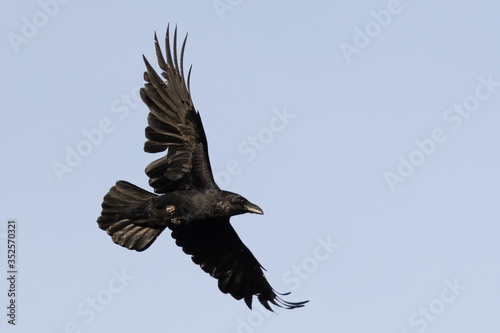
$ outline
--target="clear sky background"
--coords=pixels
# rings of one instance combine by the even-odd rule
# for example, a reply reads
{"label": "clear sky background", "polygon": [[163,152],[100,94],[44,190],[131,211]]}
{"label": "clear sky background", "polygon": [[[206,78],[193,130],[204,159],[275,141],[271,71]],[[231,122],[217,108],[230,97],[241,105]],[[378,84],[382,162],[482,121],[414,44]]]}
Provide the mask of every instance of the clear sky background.
{"label": "clear sky background", "polygon": [[[95,1],[34,0],[4,3],[0,16],[1,107],[0,250],[0,331],[5,332],[240,332],[352,332],[357,333],[498,332],[500,328],[500,204],[500,130],[500,26],[498,1],[294,1]],[[264,209],[265,216],[245,215],[231,219],[236,231],[266,269],[266,276],[275,290],[292,293],[284,298],[289,301],[311,300],[304,308],[270,314],[257,302],[252,310],[218,290],[216,281],[191,262],[166,232],[142,254],[117,246],[96,224],[103,195],[120,178],[150,190],[144,167],[159,156],[143,152],[147,110],[136,94],[143,81],[142,53],[155,63],[153,34],[156,30],[162,40],[168,23],[178,24],[180,38],[189,33],[185,59],[186,67],[193,62],[191,89],[195,105],[201,113],[209,143],[211,163],[221,188],[239,193]],[[7,220],[17,220],[17,326],[8,325]]]}

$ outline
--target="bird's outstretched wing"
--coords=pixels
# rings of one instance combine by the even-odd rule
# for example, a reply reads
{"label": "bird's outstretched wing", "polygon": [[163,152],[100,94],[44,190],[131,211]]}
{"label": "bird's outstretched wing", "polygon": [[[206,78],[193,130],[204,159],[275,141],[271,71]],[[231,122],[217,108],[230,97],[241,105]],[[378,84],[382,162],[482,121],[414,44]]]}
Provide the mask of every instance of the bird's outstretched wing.
{"label": "bird's outstretched wing", "polygon": [[166,82],[160,77],[144,57],[147,70],[144,75],[146,83],[140,92],[142,100],[146,103],[150,111],[146,131],[147,140],[144,147],[145,152],[154,153],[168,150],[166,155],[148,165],[145,171],[150,178],[149,182],[156,193],[165,193],[175,190],[180,190],[196,188],[212,188],[216,187],[211,169],[208,153],[208,146],[201,119],[192,102],[189,86],[190,68],[186,85],[183,67],[183,59],[187,36],[184,40],[181,51],[180,60],[180,67],[177,56],[177,30],[175,28],[173,46],[173,58],[170,46],[169,29],[168,27],[165,41],[166,59],[164,58],[155,33],[155,44],[159,67]]}
{"label": "bird's outstretched wing", "polygon": [[217,279],[219,288],[223,293],[228,293],[238,300],[244,299],[247,306],[251,308],[253,295],[255,295],[264,307],[272,312],[269,302],[279,307],[291,309],[303,306],[307,301],[294,303],[285,301],[279,297],[277,292],[271,287],[262,270],[263,268],[247,247],[242,242],[231,225],[228,218],[218,218],[206,220],[193,221],[187,224],[168,226],[172,231],[172,237],[176,240],[176,244],[181,247],[186,254],[192,255],[192,260],[213,277]]}

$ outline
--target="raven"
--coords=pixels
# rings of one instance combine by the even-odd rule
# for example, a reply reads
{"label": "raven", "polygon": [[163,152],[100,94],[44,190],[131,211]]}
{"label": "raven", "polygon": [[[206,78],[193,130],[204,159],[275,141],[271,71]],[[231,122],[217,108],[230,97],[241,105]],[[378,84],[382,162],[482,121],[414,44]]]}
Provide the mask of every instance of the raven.
{"label": "raven", "polygon": [[268,302],[280,307],[291,309],[301,307],[308,302],[288,302],[279,297],[277,292],[271,287],[262,271],[263,267],[239,238],[229,221],[231,216],[247,213],[263,214],[262,209],[240,195],[219,189],[214,180],[209,159],[207,141],[200,116],[193,104],[190,92],[190,67],[186,84],[183,67],[183,59],[187,36],[182,45],[179,64],[177,54],[177,27],[174,32],[173,57],[170,47],[169,27],[166,29],[166,60],[163,55],[155,32],[155,47],[159,66],[162,70],[163,81],[143,55],[146,71],[144,75],[145,85],[140,91],[141,98],[149,108],[148,123],[145,133],[147,140],[143,149],[148,153],[167,152],[165,156],[150,163],[145,170],[156,195],[125,181],[118,181],[103,198],[101,215],[97,220],[99,227],[107,232],[115,243],[138,252],[147,249],[166,228],[170,228],[172,236],[185,253],[192,256],[192,260],[218,281],[219,289],[224,293],[228,293],[238,300],[243,299],[251,310],[254,294],[266,309],[273,311]]}

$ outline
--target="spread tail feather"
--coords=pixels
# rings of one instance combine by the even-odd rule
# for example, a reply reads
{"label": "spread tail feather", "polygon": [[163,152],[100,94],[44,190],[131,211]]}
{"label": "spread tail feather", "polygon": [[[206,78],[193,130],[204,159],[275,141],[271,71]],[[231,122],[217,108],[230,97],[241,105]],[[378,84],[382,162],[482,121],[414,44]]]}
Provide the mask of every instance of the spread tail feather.
{"label": "spread tail feather", "polygon": [[156,196],[156,195],[125,181],[118,181],[109,191],[103,199],[101,216],[97,220],[100,228],[106,231],[112,238],[113,242],[129,249],[133,249],[137,251],[143,251],[151,245],[165,228],[153,220],[149,213],[149,209],[150,199]]}

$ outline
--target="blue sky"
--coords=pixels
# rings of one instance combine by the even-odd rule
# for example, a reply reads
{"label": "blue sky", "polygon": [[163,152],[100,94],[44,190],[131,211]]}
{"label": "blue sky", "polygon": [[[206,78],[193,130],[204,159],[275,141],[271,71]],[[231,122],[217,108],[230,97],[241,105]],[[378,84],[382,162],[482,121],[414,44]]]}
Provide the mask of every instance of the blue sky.
{"label": "blue sky", "polygon": [[[7,323],[8,281],[0,282],[2,331],[83,332],[306,332],[402,333],[431,332],[496,332],[500,329],[499,200],[500,81],[499,4],[495,1],[464,2],[396,1],[325,1],[307,2],[226,0],[181,2],[163,1],[94,1],[40,0],[5,4],[1,15],[2,111],[1,132],[0,265],[7,278],[7,221],[17,220],[17,328]],[[216,281],[191,262],[166,232],[143,254],[117,247],[97,225],[103,195],[121,178],[150,190],[144,168],[159,156],[143,152],[147,110],[136,94],[143,83],[143,54],[155,64],[153,32],[163,39],[167,23],[178,24],[179,37],[189,33],[185,58],[186,67],[192,63],[191,90],[194,103],[201,114],[208,139],[211,164],[220,187],[241,194],[264,209],[265,216],[243,215],[231,219],[236,231],[266,269],[266,276],[275,290],[292,293],[285,298],[290,301],[311,300],[304,308],[272,314],[256,303],[253,311],[218,290]]]}

